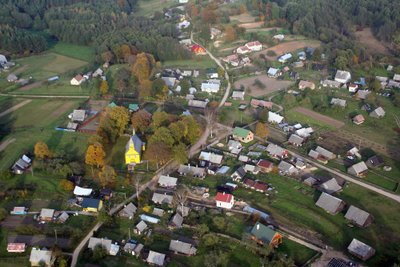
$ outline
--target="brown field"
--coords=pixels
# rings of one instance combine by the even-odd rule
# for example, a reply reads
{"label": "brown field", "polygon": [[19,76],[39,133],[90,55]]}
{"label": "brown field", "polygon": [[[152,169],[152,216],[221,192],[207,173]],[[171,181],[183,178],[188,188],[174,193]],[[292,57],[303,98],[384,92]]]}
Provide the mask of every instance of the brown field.
{"label": "brown field", "polygon": [[[235,88],[240,88],[242,84],[246,90],[248,94],[254,97],[258,97],[262,96],[284,89],[288,88],[292,83],[291,81],[284,81],[271,78],[264,74],[265,75],[261,75],[242,79],[235,82],[234,85]],[[265,84],[266,88],[263,89],[253,85],[256,79],[260,80],[261,82]]]}
{"label": "brown field", "polygon": [[298,108],[294,108],[294,111],[301,113],[314,119],[320,121],[333,127],[338,129],[339,128],[343,127],[345,124],[345,123],[332,118],[313,111],[309,109],[301,107],[296,107]]}
{"label": "brown field", "polygon": [[258,22],[243,23],[238,25],[240,27],[247,29],[252,29],[257,28],[257,29],[263,26],[264,24],[264,22],[262,21]]}
{"label": "brown field", "polygon": [[31,84],[29,84],[18,89],[18,91],[28,91],[35,88],[42,86],[44,83],[44,81],[38,81],[36,82],[35,82]]}
{"label": "brown field", "polygon": [[[271,60],[277,60],[277,56],[278,56],[286,53],[290,52],[307,47],[313,47],[315,48],[320,46],[320,42],[315,40],[303,40],[299,41],[294,41],[282,43],[272,47],[263,50],[253,55],[258,56],[261,54],[265,54],[268,59]],[[275,52],[276,56],[270,57],[266,55],[267,51],[271,51],[271,50]]]}
{"label": "brown field", "polygon": [[72,109],[75,105],[75,103],[73,102],[66,102],[52,112],[51,115],[52,116],[56,118],[57,118],[65,113],[69,110],[71,110],[72,113]]}
{"label": "brown field", "polygon": [[384,42],[379,41],[373,34],[370,28],[366,28],[361,31],[357,31],[355,34],[357,38],[361,44],[365,45],[370,52],[375,53],[381,54],[390,55],[390,53]]}
{"label": "brown field", "polygon": [[240,23],[250,23],[255,21],[255,18],[248,13],[244,13],[239,15],[234,16],[230,16],[230,20],[233,21],[238,21]]}

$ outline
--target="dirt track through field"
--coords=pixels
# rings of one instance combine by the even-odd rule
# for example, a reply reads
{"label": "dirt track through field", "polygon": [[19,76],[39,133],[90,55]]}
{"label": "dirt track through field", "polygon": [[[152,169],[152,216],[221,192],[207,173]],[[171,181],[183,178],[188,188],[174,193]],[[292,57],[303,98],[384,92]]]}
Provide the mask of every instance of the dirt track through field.
{"label": "dirt track through field", "polygon": [[20,108],[31,102],[33,100],[27,99],[29,100],[26,100],[6,110],[1,113],[0,114],[0,118],[19,109]]}
{"label": "dirt track through field", "polygon": [[14,138],[10,138],[12,139],[9,139],[5,141],[0,144],[0,152],[1,152],[7,148],[7,146],[16,141],[16,139]]}
{"label": "dirt track through field", "polygon": [[298,108],[294,108],[294,111],[298,112],[317,120],[329,125],[337,129],[338,129],[344,126],[346,124],[345,123],[332,118],[313,111],[309,109],[301,107],[296,107]]}
{"label": "dirt track through field", "polygon": [[56,109],[51,113],[51,116],[57,118],[72,108],[75,104],[74,102],[66,102]]}
{"label": "dirt track through field", "polygon": [[22,87],[19,89],[17,90],[20,91],[28,91],[35,88],[39,87],[44,84],[44,81],[40,81],[30,84],[27,85]]}

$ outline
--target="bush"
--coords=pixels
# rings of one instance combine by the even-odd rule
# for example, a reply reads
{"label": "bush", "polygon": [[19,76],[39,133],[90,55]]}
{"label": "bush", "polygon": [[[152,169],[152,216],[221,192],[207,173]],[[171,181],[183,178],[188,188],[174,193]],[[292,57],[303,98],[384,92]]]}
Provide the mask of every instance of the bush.
{"label": "bush", "polygon": [[71,182],[65,179],[62,179],[60,182],[60,186],[63,190],[67,192],[71,192],[74,188],[74,184]]}
{"label": "bush", "polygon": [[267,55],[271,57],[276,56],[277,56],[276,52],[272,50],[268,50],[267,53]]}

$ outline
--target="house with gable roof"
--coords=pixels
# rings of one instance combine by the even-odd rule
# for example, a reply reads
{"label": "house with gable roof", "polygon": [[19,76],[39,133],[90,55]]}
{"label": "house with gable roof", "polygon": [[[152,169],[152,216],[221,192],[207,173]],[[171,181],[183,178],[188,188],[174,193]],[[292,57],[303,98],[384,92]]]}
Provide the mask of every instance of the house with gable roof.
{"label": "house with gable roof", "polygon": [[141,162],[141,154],[144,149],[144,144],[138,136],[134,133],[127,143],[125,149],[125,163],[128,165],[133,164],[137,164]]}

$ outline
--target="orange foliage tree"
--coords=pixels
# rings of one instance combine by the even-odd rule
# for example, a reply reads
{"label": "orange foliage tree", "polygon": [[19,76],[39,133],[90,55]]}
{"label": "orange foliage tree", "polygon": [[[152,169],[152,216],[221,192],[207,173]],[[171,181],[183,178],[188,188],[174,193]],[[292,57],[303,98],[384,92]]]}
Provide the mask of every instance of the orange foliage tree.
{"label": "orange foliage tree", "polygon": [[37,142],[34,147],[34,153],[36,158],[42,159],[46,158],[51,157],[52,154],[47,145],[43,142]]}

